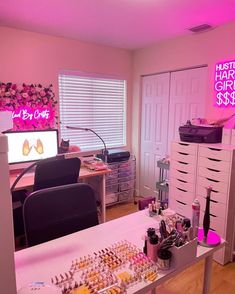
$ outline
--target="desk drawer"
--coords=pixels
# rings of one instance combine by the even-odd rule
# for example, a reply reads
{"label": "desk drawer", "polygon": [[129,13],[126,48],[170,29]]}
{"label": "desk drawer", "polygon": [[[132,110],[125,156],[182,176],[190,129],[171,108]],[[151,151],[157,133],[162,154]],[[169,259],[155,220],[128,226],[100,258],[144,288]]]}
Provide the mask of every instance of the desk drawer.
{"label": "desk drawer", "polygon": [[198,171],[198,175],[202,177],[209,178],[215,180],[224,181],[222,182],[228,183],[229,178],[229,174],[226,172],[218,170],[199,166]]}
{"label": "desk drawer", "polygon": [[174,210],[177,213],[183,216],[190,218],[192,217],[192,210],[191,205],[184,203],[173,198],[170,198],[169,201],[169,205],[170,209]]}
{"label": "desk drawer", "polygon": [[175,151],[185,153],[192,155],[194,155],[194,157],[197,153],[198,146],[193,144],[186,143],[180,142],[172,142],[172,145],[171,146],[173,151]]}
{"label": "desk drawer", "polygon": [[198,160],[198,166],[209,168],[222,171],[229,172],[230,168],[230,162],[226,161],[219,160],[215,160],[210,158],[204,157],[199,157]]}
{"label": "desk drawer", "polygon": [[230,150],[226,150],[218,148],[210,147],[199,146],[199,156],[206,157],[206,158],[210,158],[218,160],[227,161],[231,161],[231,152]]}
{"label": "desk drawer", "polygon": [[[226,205],[224,204],[223,203],[210,201],[210,214],[214,215],[215,217],[219,217],[224,220],[222,221],[225,222],[226,216]],[[198,199],[200,203],[201,209],[203,211],[205,211],[206,202],[206,198],[204,197],[200,197],[199,195]]]}
{"label": "desk drawer", "polygon": [[170,185],[169,188],[169,193],[170,197],[175,198],[173,199],[178,200],[189,205],[192,205],[192,203],[195,197],[194,198],[194,193],[187,191],[183,190],[172,185]]}
{"label": "desk drawer", "polygon": [[178,161],[185,163],[192,164],[192,165],[196,165],[196,160],[197,162],[196,156],[194,156],[189,154],[173,151],[172,154],[172,159]]}
{"label": "desk drawer", "polygon": [[172,185],[176,187],[184,190],[187,191],[194,193],[195,189],[195,185],[193,183],[182,181],[181,179],[177,178],[175,178],[171,176],[170,181],[170,185]]}
{"label": "desk drawer", "polygon": [[[213,190],[211,193],[211,199],[218,202],[226,204],[227,202],[227,194],[226,194]],[[206,189],[205,186],[203,186],[197,185],[196,190],[196,197],[201,196],[201,197],[205,197],[207,192],[206,193]]]}
{"label": "desk drawer", "polygon": [[213,180],[208,178],[200,177],[200,175],[197,179],[197,185],[199,185],[203,187],[206,187],[211,186],[213,190],[220,192],[224,194],[227,194],[228,188],[228,184],[220,181],[216,182]]}
{"label": "desk drawer", "polygon": [[189,183],[195,183],[196,177],[196,176],[197,175],[193,174],[183,171],[175,169],[171,169],[170,172],[170,177],[171,177],[185,181]]}

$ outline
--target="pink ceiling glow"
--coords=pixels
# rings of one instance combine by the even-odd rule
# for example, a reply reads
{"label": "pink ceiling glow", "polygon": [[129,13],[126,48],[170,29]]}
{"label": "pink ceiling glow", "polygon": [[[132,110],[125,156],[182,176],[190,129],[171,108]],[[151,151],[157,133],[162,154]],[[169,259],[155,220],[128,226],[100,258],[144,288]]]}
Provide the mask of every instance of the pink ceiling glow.
{"label": "pink ceiling glow", "polygon": [[76,39],[83,41],[97,43],[115,47],[130,49],[142,48],[154,43],[167,39],[181,35],[189,34],[188,28],[202,24],[207,23],[215,27],[226,22],[234,21],[235,17],[235,0],[124,0],[41,0],[37,1],[29,0],[9,0],[0,2],[0,25],[6,26],[53,35]]}

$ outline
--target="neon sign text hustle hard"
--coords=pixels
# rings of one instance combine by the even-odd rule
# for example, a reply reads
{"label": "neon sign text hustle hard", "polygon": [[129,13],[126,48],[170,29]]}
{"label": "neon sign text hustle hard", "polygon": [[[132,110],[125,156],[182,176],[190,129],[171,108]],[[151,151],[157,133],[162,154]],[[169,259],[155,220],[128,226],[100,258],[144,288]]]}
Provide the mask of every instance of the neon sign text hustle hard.
{"label": "neon sign text hustle hard", "polygon": [[228,61],[217,63],[215,67],[215,72],[214,89],[216,92],[216,104],[219,106],[234,106],[235,104],[235,60],[231,61]]}

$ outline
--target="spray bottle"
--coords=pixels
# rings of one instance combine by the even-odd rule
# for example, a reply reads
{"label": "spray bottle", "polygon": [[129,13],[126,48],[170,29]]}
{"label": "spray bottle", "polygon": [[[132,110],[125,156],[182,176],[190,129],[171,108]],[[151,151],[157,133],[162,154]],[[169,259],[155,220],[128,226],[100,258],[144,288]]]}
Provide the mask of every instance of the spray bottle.
{"label": "spray bottle", "polygon": [[195,239],[198,235],[199,220],[200,216],[200,204],[198,200],[196,199],[195,199],[192,204],[192,224],[193,232],[193,236]]}

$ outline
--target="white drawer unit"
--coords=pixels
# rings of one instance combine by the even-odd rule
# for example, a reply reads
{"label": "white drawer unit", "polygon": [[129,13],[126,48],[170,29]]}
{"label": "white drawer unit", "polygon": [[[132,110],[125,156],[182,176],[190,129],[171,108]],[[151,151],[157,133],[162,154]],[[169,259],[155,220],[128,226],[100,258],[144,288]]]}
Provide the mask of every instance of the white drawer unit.
{"label": "white drawer unit", "polygon": [[203,157],[199,157],[198,160],[197,165],[199,166],[208,168],[218,170],[227,172],[229,170],[230,166],[230,162],[226,161],[218,160],[211,158]]}
{"label": "white drawer unit", "polygon": [[212,187],[210,207],[210,228],[218,233],[221,237],[227,241],[225,248],[220,250],[214,255],[214,259],[218,262],[222,264],[232,261],[233,255],[233,250],[235,250],[235,160],[235,147],[219,144],[201,144],[178,142],[172,142],[170,179],[169,192],[169,203],[170,207],[180,214],[191,218],[192,210],[192,202],[196,197],[201,204],[200,225],[202,225],[203,221],[206,199],[206,187]]}
{"label": "white drawer unit", "polygon": [[182,202],[189,205],[191,207],[193,201],[195,196],[195,194],[191,192],[180,188],[173,185],[171,185],[171,192],[172,198],[173,198]]}
{"label": "white drawer unit", "polygon": [[169,190],[169,207],[174,210],[178,213],[184,216],[191,218],[192,210],[192,203],[195,196],[196,178],[196,166],[198,149],[198,145],[189,143],[179,142],[172,142],[171,149],[172,150],[171,155],[170,181]]}
{"label": "white drawer unit", "polygon": [[188,154],[196,156],[197,154],[197,144],[188,143],[182,142],[172,142],[172,150],[174,150],[174,151]]}
{"label": "white drawer unit", "polygon": [[175,161],[172,157],[171,159],[170,166],[171,166],[171,170],[174,169],[184,171],[189,173],[193,173],[196,174],[196,172],[195,165],[189,164],[189,163],[176,160]]}
{"label": "white drawer unit", "polygon": [[229,161],[230,163],[231,159],[231,154],[230,150],[225,150],[221,148],[215,147],[211,145],[210,147],[206,147],[202,146],[199,147],[199,155],[200,157],[204,157],[214,159],[216,160]]}
{"label": "white drawer unit", "polygon": [[229,173],[222,170],[216,169],[210,169],[212,168],[198,166],[198,175],[202,177],[206,177],[211,179],[214,180],[220,180],[226,183],[228,183],[229,179]]}
{"label": "white drawer unit", "polygon": [[171,177],[173,177],[173,178],[181,180],[188,183],[194,183],[196,178],[196,175],[195,174],[184,171],[181,170],[183,169],[176,169],[172,168],[170,172]]}

